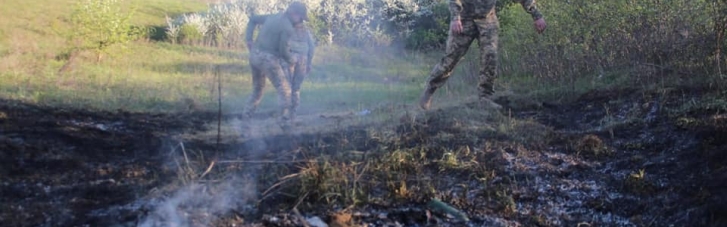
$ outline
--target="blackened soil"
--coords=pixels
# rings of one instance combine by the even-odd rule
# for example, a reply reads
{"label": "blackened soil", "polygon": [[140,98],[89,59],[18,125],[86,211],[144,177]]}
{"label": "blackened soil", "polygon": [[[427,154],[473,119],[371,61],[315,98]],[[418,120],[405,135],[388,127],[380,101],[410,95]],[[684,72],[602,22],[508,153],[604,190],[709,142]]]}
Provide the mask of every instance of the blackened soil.
{"label": "blackened soil", "polygon": [[[533,124],[522,124],[522,132],[511,134],[471,131],[457,125],[448,114],[429,114],[417,124],[403,123],[395,135],[404,138],[398,146],[405,148],[423,146],[453,149],[470,145],[481,168],[492,173],[490,178],[471,175],[469,170],[442,172],[440,166],[425,166],[421,174],[430,174],[429,179],[447,179],[433,185],[441,199],[467,213],[473,226],[630,226],[727,226],[727,115],[722,112],[704,109],[676,112],[685,102],[705,95],[689,89],[678,89],[670,94],[630,90],[590,92],[571,103],[542,105],[536,107],[513,109],[509,117]],[[179,141],[173,136],[185,133],[207,131],[204,126],[217,120],[214,112],[185,115],[87,111],[34,106],[13,101],[1,101],[0,109],[0,223],[9,226],[75,226],[108,223],[92,213],[113,206],[129,204],[146,195],[156,187],[170,183],[179,174],[166,166],[166,153]],[[354,222],[377,226],[398,223],[410,226],[462,226],[445,217],[429,211],[423,199],[402,203],[361,205],[353,209]],[[293,151],[302,144],[327,144],[364,151],[377,149],[377,141],[363,128],[351,128],[323,135],[275,136],[256,141],[267,145],[260,152],[280,157],[278,150]],[[302,224],[288,211],[278,212],[268,206],[258,220],[239,220],[238,224],[263,223],[272,226],[296,226]],[[108,217],[119,223],[133,223],[149,211],[141,209],[134,212]],[[188,147],[209,152],[217,149],[215,140],[188,140]],[[228,151],[236,147],[260,148],[250,141],[245,144],[223,143],[220,150]],[[320,206],[315,209],[303,210],[305,214],[325,216],[327,207]],[[427,138],[443,131],[453,136],[448,142]],[[269,199],[289,208],[297,199]],[[440,113],[462,111],[469,108],[465,106],[444,110]]]}

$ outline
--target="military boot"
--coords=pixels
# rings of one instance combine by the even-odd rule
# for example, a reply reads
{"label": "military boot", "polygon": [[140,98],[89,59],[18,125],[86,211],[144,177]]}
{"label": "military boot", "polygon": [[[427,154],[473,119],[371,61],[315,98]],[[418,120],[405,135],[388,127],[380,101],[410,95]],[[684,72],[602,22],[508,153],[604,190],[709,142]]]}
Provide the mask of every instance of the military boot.
{"label": "military boot", "polygon": [[501,110],[502,108],[502,106],[492,100],[491,98],[483,96],[480,96],[479,101],[481,106],[484,108],[497,110]]}
{"label": "military boot", "polygon": [[296,119],[297,115],[297,113],[296,108],[292,108],[289,115],[289,120],[291,124],[295,124]]}
{"label": "military boot", "polygon": [[479,104],[483,106],[481,107],[498,110],[502,109],[502,106],[496,103],[492,100],[492,96],[493,97],[495,92],[494,89],[494,80],[491,79],[483,83],[480,83],[479,88]]}
{"label": "military boot", "polygon": [[488,89],[488,90],[481,91],[479,96],[478,105],[485,109],[498,110],[502,109],[502,106],[494,101],[492,101],[493,94],[495,93],[492,89]]}
{"label": "military boot", "polygon": [[291,119],[290,115],[291,111],[287,108],[285,108],[282,112],[280,117],[278,119],[278,123],[283,130],[287,130],[291,128]]}
{"label": "military boot", "polygon": [[422,109],[425,110],[429,110],[431,107],[432,97],[436,89],[432,88],[428,88],[426,89],[425,89],[420,98],[419,104]]}

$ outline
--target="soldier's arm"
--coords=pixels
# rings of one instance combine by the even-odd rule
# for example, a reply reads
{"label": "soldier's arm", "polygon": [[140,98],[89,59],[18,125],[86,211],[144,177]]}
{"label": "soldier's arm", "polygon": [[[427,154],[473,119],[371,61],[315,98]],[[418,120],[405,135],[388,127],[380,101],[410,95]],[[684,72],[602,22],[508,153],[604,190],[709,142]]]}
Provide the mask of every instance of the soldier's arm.
{"label": "soldier's arm", "polygon": [[536,0],[518,0],[519,2],[527,13],[531,15],[534,20],[537,20],[542,18],[543,16],[539,11],[537,7],[536,6]]}
{"label": "soldier's arm", "polygon": [[290,47],[289,42],[294,33],[295,32],[293,27],[291,26],[283,26],[281,31],[280,33],[280,37],[278,47],[279,45],[279,50],[282,55],[281,57],[287,62],[289,63],[293,63],[293,59],[292,55],[290,51]]}
{"label": "soldier's arm", "polygon": [[253,41],[253,37],[254,29],[259,25],[263,24],[268,17],[270,15],[256,15],[251,17],[250,17],[249,21],[247,25],[245,36],[245,40],[248,42],[252,42]]}
{"label": "soldier's arm", "polygon": [[449,9],[452,22],[453,21],[459,21],[461,18],[461,13],[463,9],[462,5],[461,0],[449,0]]}
{"label": "soldier's arm", "polygon": [[307,40],[308,47],[307,60],[307,65],[310,66],[312,65],[312,60],[314,56],[315,50],[315,41],[313,36],[309,29],[306,26]]}

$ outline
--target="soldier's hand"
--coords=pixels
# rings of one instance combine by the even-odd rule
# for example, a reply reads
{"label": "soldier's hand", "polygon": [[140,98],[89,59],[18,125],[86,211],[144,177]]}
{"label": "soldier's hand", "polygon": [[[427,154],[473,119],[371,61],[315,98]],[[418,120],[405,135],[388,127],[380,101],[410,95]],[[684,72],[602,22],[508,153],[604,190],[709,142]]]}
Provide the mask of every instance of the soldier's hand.
{"label": "soldier's hand", "polygon": [[462,32],[463,28],[461,21],[462,20],[453,20],[450,25],[450,29],[454,34],[458,34]]}
{"label": "soldier's hand", "polygon": [[539,19],[534,22],[534,24],[535,28],[538,34],[542,34],[544,30],[545,30],[547,26],[545,20],[542,18]]}

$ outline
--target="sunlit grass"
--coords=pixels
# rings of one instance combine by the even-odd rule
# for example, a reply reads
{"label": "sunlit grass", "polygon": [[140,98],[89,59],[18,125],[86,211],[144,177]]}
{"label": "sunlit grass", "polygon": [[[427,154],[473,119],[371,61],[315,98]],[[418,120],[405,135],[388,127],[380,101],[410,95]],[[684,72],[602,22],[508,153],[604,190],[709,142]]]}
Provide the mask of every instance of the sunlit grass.
{"label": "sunlit grass", "polygon": [[[184,111],[185,102],[193,100],[204,110],[216,110],[217,86],[216,68],[220,68],[222,85],[223,109],[230,111],[240,111],[251,90],[251,73],[247,62],[248,54],[243,50],[178,45],[162,42],[136,42],[124,49],[112,47],[111,54],[97,64],[90,53],[84,53],[68,73],[61,74],[57,72],[67,61],[58,57],[64,54],[66,43],[58,33],[70,29],[65,21],[70,14],[75,0],[22,2],[2,0],[0,30],[0,98],[15,99],[38,104],[93,109],[161,112]],[[314,63],[314,70],[303,85],[302,102],[313,110],[350,110],[370,108],[383,103],[410,102],[423,82],[426,71],[417,55],[401,56],[394,52],[384,51],[376,52],[322,45],[318,49]],[[162,28],[165,24],[164,17],[204,10],[208,3],[204,1],[194,0],[175,1],[165,0],[144,1],[133,0],[123,3],[138,10],[133,19],[133,24]],[[275,90],[269,82],[261,108],[274,109],[277,103]]]}

